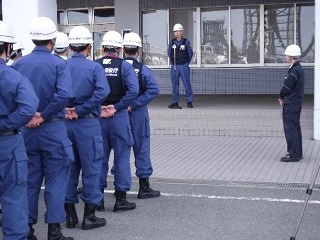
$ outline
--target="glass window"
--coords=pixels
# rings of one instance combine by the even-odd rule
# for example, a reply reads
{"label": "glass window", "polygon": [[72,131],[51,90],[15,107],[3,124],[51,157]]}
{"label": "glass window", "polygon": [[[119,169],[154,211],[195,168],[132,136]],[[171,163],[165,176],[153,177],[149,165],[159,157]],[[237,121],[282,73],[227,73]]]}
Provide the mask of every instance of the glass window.
{"label": "glass window", "polygon": [[94,42],[93,43],[93,60],[99,59],[99,58],[103,57],[104,53],[103,55],[103,50],[101,46],[102,40],[103,37],[106,32],[94,32],[93,37]]}
{"label": "glass window", "polygon": [[61,25],[65,25],[64,18],[65,20],[65,12],[61,10],[62,11],[57,11],[57,24]]}
{"label": "glass window", "polygon": [[229,22],[229,12],[227,8],[212,8],[208,9],[202,9],[201,14],[201,64],[228,64],[229,46],[228,42]]}
{"label": "glass window", "polygon": [[108,8],[104,9],[94,9],[94,23],[102,23],[111,22],[115,22],[115,17],[114,8]]}
{"label": "glass window", "polygon": [[89,16],[88,9],[83,9],[85,10],[69,10],[67,11],[68,23],[71,24],[78,24],[89,23]]}
{"label": "glass window", "polygon": [[147,65],[168,65],[167,48],[167,25],[166,27],[167,19],[167,11],[163,10],[159,10],[157,11],[147,12],[143,12],[143,34],[142,38],[143,46],[143,63]]}
{"label": "glass window", "polygon": [[297,32],[297,39],[296,44],[300,46],[302,53],[301,59],[300,60],[301,62],[310,63],[314,63],[315,53],[315,6],[313,5],[297,5],[297,28],[296,26]]}
{"label": "glass window", "polygon": [[265,6],[264,21],[264,52],[264,63],[285,63],[284,51],[287,46],[294,43],[294,9],[293,5],[275,5],[270,6]]}
{"label": "glass window", "polygon": [[174,38],[173,30],[173,26],[177,23],[183,24],[182,25],[184,29],[183,33],[183,37],[189,40],[194,53],[191,62],[191,64],[196,64],[197,62],[197,55],[195,54],[197,47],[197,38],[196,40],[197,34],[196,35],[197,31],[196,32],[197,26],[197,14],[196,9],[172,9],[174,10],[170,10],[170,14],[169,19],[170,19],[169,32],[170,40]]}
{"label": "glass window", "polygon": [[252,64],[260,62],[260,25],[260,10],[259,5],[255,7],[249,7],[243,8],[231,9],[231,64]]}

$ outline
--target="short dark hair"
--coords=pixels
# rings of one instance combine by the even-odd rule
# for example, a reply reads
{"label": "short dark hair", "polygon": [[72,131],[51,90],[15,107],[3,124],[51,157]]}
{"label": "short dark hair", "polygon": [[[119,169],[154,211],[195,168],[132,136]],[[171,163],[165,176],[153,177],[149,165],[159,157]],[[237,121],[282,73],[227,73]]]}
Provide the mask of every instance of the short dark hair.
{"label": "short dark hair", "polygon": [[103,47],[104,52],[107,53],[115,53],[118,51],[115,51],[121,47]]}
{"label": "short dark hair", "polygon": [[13,51],[11,55],[10,54],[10,59],[13,59],[17,57],[18,55],[16,54],[20,54],[21,56],[22,50],[20,49]]}
{"label": "short dark hair", "polygon": [[33,43],[37,46],[44,46],[48,45],[51,40],[32,40]]}
{"label": "short dark hair", "polygon": [[0,55],[4,53],[5,52],[7,52],[7,48],[8,49],[10,44],[11,44],[12,47],[12,43],[9,43],[4,42],[4,43],[0,45]]}
{"label": "short dark hair", "polygon": [[137,53],[139,49],[138,47],[133,47],[135,48],[131,47],[124,47],[125,53],[128,55],[133,55]]}
{"label": "short dark hair", "polygon": [[78,53],[83,51],[90,45],[88,44],[81,46],[76,46],[70,45],[70,49],[75,52]]}

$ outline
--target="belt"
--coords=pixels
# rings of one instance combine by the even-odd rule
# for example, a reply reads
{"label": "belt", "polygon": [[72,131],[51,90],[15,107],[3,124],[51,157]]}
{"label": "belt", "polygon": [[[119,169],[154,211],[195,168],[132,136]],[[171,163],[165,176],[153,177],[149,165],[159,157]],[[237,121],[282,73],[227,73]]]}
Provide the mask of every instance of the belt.
{"label": "belt", "polygon": [[46,121],[49,122],[53,122],[57,121],[61,121],[64,119],[61,117],[56,117],[58,118],[53,118]]}
{"label": "belt", "polygon": [[90,113],[82,117],[78,117],[81,118],[98,118],[98,116],[92,113]]}
{"label": "belt", "polygon": [[5,136],[12,135],[20,133],[21,132],[17,129],[12,129],[14,130],[10,130],[0,131],[0,136]]}

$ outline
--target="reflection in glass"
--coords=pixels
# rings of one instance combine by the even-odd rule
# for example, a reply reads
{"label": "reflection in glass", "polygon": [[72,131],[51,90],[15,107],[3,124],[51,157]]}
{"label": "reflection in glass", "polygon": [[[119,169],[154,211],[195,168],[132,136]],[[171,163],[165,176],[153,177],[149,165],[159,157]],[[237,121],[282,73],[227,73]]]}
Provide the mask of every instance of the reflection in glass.
{"label": "reflection in glass", "polygon": [[201,64],[228,64],[229,47],[228,43],[229,19],[229,13],[228,9],[224,8],[222,9],[206,9],[201,12],[201,17],[202,21],[201,26],[202,27],[201,38],[202,45],[201,46]]}
{"label": "reflection in glass", "polygon": [[315,55],[315,12],[314,5],[312,6],[307,6],[297,5],[297,43],[300,47],[302,52],[302,55],[300,60],[301,62],[310,63],[314,63]]}
{"label": "reflection in glass", "polygon": [[265,17],[264,24],[264,30],[265,38],[264,45],[265,55],[264,59],[265,63],[285,63],[284,51],[287,46],[294,43],[294,10],[293,5],[280,5],[278,6],[266,6],[264,16]]}
{"label": "reflection in glass", "polygon": [[94,42],[93,43],[93,60],[99,59],[100,58],[104,56],[103,50],[101,46],[102,40],[103,37],[106,32],[94,32],[93,37]]}
{"label": "reflection in glass", "polygon": [[57,24],[61,25],[65,25],[64,20],[65,15],[64,11],[57,11]]}
{"label": "reflection in glass", "polygon": [[100,23],[115,22],[115,17],[114,8],[107,8],[105,9],[94,9],[94,23]]}
{"label": "reflection in glass", "polygon": [[250,8],[234,9],[231,10],[231,64],[243,64],[260,63],[260,46],[259,42],[260,38],[259,30],[260,20],[259,7]]}
{"label": "reflection in glass", "polygon": [[142,38],[143,46],[143,63],[147,65],[168,65],[167,48],[167,34],[166,21],[167,11],[163,10],[157,10],[159,11],[145,12],[143,14],[143,34]]}
{"label": "reflection in glass", "polygon": [[71,10],[67,11],[68,23],[71,24],[89,23],[89,16],[87,8],[86,10]]}

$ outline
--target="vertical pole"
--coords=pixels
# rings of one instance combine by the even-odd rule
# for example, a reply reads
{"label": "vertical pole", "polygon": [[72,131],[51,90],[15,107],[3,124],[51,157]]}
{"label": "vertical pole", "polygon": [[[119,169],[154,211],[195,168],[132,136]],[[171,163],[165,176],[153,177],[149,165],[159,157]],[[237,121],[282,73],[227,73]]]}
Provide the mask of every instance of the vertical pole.
{"label": "vertical pole", "polygon": [[314,139],[316,140],[320,140],[320,13],[319,15],[320,9],[320,1],[316,0],[315,3],[315,57],[314,78]]}

